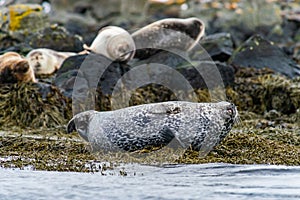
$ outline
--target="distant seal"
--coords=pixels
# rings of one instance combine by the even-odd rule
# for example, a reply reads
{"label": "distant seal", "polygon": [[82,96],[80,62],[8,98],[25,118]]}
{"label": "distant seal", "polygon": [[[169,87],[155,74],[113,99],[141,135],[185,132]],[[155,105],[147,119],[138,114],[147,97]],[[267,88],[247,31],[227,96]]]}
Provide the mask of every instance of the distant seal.
{"label": "distant seal", "polygon": [[30,66],[34,69],[34,73],[37,75],[50,75],[57,71],[61,66],[65,59],[69,58],[68,57],[76,55],[76,53],[70,52],[60,52],[50,49],[43,48],[39,48],[31,51],[27,54],[26,58],[28,61]]}
{"label": "distant seal", "polygon": [[0,83],[9,83],[30,82],[37,82],[36,78],[35,77],[33,69],[30,66],[27,60],[23,58],[20,54],[13,52],[8,52],[0,56]]}
{"label": "distant seal", "polygon": [[113,26],[108,26],[103,28],[99,31],[97,36],[92,43],[90,47],[86,45],[84,45],[84,49],[88,51],[90,51],[94,53],[103,55],[112,60],[113,61],[117,61],[128,62],[133,56],[135,52],[135,44],[130,34],[125,30],[119,27]]}
{"label": "distant seal", "polygon": [[[131,152],[136,151],[140,151],[146,149],[159,149],[165,146],[175,139],[180,143],[182,147],[199,151],[203,145],[214,146],[222,140],[228,133],[231,129],[237,117],[237,110],[234,104],[226,102],[212,103],[196,103],[181,101],[171,101],[169,102],[157,103],[134,106],[113,111],[100,112],[94,111],[86,111],[78,114],[73,117],[68,124],[67,128],[67,132],[77,131],[82,138],[90,143],[95,149],[99,150],[110,151],[123,150]],[[204,144],[206,136],[209,138],[209,143]]]}
{"label": "distant seal", "polygon": [[195,46],[203,35],[204,35],[205,27],[204,23],[198,18],[193,17],[185,19],[173,18],[169,18],[157,21],[146,26],[132,33],[132,37],[135,43],[136,47],[136,51],[135,58],[144,59],[154,54],[158,49],[168,50],[172,49],[175,50],[179,50],[184,52],[189,51]]}

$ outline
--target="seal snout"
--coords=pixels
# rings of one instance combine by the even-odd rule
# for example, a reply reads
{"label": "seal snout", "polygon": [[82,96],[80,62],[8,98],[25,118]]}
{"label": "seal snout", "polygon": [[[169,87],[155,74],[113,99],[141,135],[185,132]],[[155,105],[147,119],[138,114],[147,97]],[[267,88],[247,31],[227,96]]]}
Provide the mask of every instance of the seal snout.
{"label": "seal snout", "polygon": [[231,119],[236,119],[236,118],[238,114],[236,107],[233,103],[229,103],[226,107],[226,111],[224,112],[226,112],[226,116],[227,116]]}

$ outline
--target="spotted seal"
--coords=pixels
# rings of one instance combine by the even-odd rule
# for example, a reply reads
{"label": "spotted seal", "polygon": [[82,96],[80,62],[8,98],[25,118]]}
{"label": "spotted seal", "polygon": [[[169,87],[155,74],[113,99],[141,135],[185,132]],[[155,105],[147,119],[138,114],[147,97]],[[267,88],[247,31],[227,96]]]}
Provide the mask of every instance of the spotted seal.
{"label": "spotted seal", "polygon": [[237,110],[234,104],[226,102],[212,103],[196,103],[181,101],[172,101],[168,102],[147,104],[129,107],[113,111],[99,112],[91,110],[80,113],[74,116],[67,125],[67,132],[77,131],[82,138],[90,143],[95,149],[99,150],[110,151],[123,150],[131,152],[147,149],[159,149],[169,144],[173,139],[177,140],[183,148],[190,148],[197,151],[201,150],[207,146],[212,147],[219,143],[228,133],[231,129],[237,117]]}

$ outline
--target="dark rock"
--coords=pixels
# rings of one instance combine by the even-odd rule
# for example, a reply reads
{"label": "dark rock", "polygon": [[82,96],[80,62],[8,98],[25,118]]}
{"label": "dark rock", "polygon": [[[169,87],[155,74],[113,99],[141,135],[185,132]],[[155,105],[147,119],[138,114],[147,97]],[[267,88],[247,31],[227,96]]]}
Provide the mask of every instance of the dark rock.
{"label": "dark rock", "polygon": [[[200,44],[208,53],[212,59],[212,60],[216,61],[225,62],[230,58],[233,52],[233,42],[230,33],[218,33],[216,34],[210,35],[200,40]],[[198,53],[202,54],[202,49],[196,48],[195,49],[194,48],[189,56],[193,59],[197,59]]]}
{"label": "dark rock", "polygon": [[36,85],[39,89],[38,91],[39,91],[42,97],[42,99],[46,101],[48,96],[51,96],[54,91],[55,86],[52,85],[47,83],[37,82]]}
{"label": "dark rock", "polygon": [[203,61],[194,66],[192,65],[187,66],[183,68],[179,68],[178,71],[184,75],[189,82],[190,82],[194,89],[201,89],[206,88],[211,89],[219,87],[228,86],[233,84],[234,82],[234,71],[233,67],[230,66],[219,62],[207,61]]}
{"label": "dark rock", "polygon": [[235,51],[230,59],[230,63],[235,66],[246,67],[253,67],[259,69],[265,68],[269,68],[276,72],[283,74],[291,78],[295,77],[300,75],[300,67],[291,59],[284,53],[282,49],[275,45],[271,42],[263,38],[259,35],[255,35],[250,38],[238,48]]}
{"label": "dark rock", "polygon": [[64,51],[79,52],[83,50],[83,42],[81,37],[77,35],[73,35],[68,32],[64,27],[56,26],[58,25],[54,25],[50,27],[47,27],[44,29],[34,34],[30,37],[28,38],[26,42],[31,46],[34,48],[48,48],[59,51]]}
{"label": "dark rock", "polygon": [[[142,60],[139,60],[135,59],[128,63],[132,65],[132,66],[136,66],[144,64],[157,63],[172,67],[173,68],[175,68],[184,65],[189,64],[189,59],[186,52],[182,52],[178,51],[177,52],[173,51],[174,52],[163,50],[161,50],[149,48],[149,51],[152,50],[151,54],[155,54],[145,59],[144,57]],[[147,49],[143,49],[146,51],[147,51]],[[153,51],[156,50],[156,52]]]}
{"label": "dark rock", "polygon": [[107,58],[101,55],[93,54],[86,55],[81,55],[70,57],[64,61],[61,68],[58,71],[54,83],[62,92],[66,97],[72,98],[75,83],[76,89],[76,95],[85,95],[88,91],[100,89],[102,94],[111,94],[117,81],[121,78],[123,74],[129,70],[129,66],[123,63],[113,62]]}
{"label": "dark rock", "polygon": [[[234,81],[234,67],[226,65],[219,62],[214,62],[209,59],[205,59],[205,55],[199,56],[200,60],[191,60],[187,57],[185,53],[175,52],[160,51],[146,60],[139,61],[130,64],[134,67],[145,64],[152,68],[157,67],[156,75],[152,75],[152,80],[162,80],[166,82],[171,78],[173,82],[173,85],[184,85],[183,81],[187,81],[191,85],[193,89],[201,89],[208,88],[210,89],[215,87],[231,85]],[[184,80],[177,74],[179,73],[184,76]],[[164,72],[164,76],[160,74]],[[169,70],[166,69],[169,68]]]}

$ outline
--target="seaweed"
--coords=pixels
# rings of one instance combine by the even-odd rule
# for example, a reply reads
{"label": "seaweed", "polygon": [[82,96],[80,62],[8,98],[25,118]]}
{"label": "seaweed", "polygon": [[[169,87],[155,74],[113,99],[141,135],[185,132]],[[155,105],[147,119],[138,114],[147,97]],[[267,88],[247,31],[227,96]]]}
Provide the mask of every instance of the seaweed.
{"label": "seaweed", "polygon": [[19,127],[24,128],[54,127],[63,125],[67,123],[67,120],[71,118],[71,109],[69,101],[61,95],[59,91],[54,87],[50,87],[50,91],[43,95],[41,94],[40,89],[37,84],[29,83],[27,84],[6,84],[0,86],[0,107],[1,111],[0,118],[0,126],[9,128],[15,126]]}

